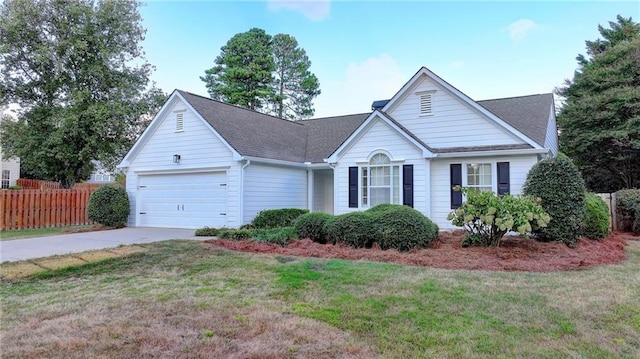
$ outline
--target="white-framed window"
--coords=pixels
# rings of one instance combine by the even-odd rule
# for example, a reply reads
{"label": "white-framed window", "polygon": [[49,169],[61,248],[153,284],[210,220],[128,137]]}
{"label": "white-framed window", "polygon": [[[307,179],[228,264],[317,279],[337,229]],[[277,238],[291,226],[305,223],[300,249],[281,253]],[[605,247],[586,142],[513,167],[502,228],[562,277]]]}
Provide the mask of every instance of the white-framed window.
{"label": "white-framed window", "polygon": [[367,164],[360,167],[360,202],[362,207],[372,207],[378,204],[386,203],[401,204],[400,189],[402,177],[400,165],[393,165],[388,155],[382,153],[378,153],[371,157]]}
{"label": "white-framed window", "polygon": [[419,112],[420,116],[428,116],[433,114],[433,100],[435,91],[429,91],[425,92],[420,92],[415,94],[419,96]]}
{"label": "white-framed window", "polygon": [[10,170],[2,170],[1,178],[0,183],[0,188],[5,189],[9,188],[10,186],[10,178],[11,174]]}
{"label": "white-framed window", "polygon": [[184,113],[176,113],[176,122],[175,120],[176,128],[175,132],[180,132],[184,131]]}
{"label": "white-framed window", "polygon": [[492,170],[492,163],[466,163],[466,187],[478,189],[482,191],[493,191]]}

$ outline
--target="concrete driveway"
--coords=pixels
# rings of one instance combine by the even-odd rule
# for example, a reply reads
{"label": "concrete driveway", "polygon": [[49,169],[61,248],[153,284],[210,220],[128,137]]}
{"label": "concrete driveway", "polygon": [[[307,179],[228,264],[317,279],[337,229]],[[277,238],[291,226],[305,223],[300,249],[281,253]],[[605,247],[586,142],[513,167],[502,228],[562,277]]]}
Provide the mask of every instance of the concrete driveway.
{"label": "concrete driveway", "polygon": [[213,237],[194,237],[195,229],[176,229],[154,228],[126,227],[120,229],[69,234],[23,239],[0,241],[0,262],[30,259],[63,254],[76,253],[93,250],[117,247],[123,245],[142,243],[148,243],[172,239],[184,239],[205,240]]}

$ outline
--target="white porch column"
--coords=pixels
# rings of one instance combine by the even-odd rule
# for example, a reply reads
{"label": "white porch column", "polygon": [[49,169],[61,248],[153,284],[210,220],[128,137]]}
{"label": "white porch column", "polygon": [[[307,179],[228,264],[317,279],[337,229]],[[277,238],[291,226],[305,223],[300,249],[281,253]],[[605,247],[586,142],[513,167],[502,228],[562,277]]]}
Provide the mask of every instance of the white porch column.
{"label": "white porch column", "polygon": [[307,169],[307,209],[311,212],[313,212],[314,205],[314,201],[313,197],[314,193],[314,174],[312,169]]}

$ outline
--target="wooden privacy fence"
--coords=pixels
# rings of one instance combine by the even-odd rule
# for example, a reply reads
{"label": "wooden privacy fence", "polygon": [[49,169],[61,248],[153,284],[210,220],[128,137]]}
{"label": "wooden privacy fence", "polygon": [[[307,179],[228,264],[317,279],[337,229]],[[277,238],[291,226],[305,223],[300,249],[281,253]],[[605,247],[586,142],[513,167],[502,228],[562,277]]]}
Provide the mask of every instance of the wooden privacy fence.
{"label": "wooden privacy fence", "polygon": [[23,189],[60,189],[62,185],[58,182],[40,180],[19,178],[15,183]]}
{"label": "wooden privacy fence", "polygon": [[0,191],[0,230],[8,230],[34,228],[42,228],[89,224],[86,211],[90,195],[96,188],[89,188],[85,189],[40,189],[6,190]]}

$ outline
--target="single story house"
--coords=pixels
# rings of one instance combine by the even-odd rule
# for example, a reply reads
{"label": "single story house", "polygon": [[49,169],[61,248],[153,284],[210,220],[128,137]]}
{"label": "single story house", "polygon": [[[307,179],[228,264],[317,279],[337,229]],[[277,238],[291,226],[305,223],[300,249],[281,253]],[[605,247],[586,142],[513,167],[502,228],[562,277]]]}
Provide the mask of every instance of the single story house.
{"label": "single story house", "polygon": [[20,158],[11,158],[4,160],[1,147],[0,148],[0,189],[6,189],[12,186],[15,186],[17,180],[20,176]]}
{"label": "single story house", "polygon": [[237,227],[251,221],[260,210],[292,207],[337,214],[366,209],[380,203],[394,203],[412,206],[437,223],[441,229],[453,228],[446,218],[448,213],[462,203],[461,193],[452,191],[452,186],[460,185],[503,193],[519,194],[529,170],[540,159],[557,154],[558,144],[553,94],[545,94],[481,101],[473,100],[423,66],[390,100],[374,101],[371,113],[365,113],[292,122],[178,90],[174,91],[118,167],[127,173],[127,189],[131,203],[130,226],[197,228],[202,227]]}

